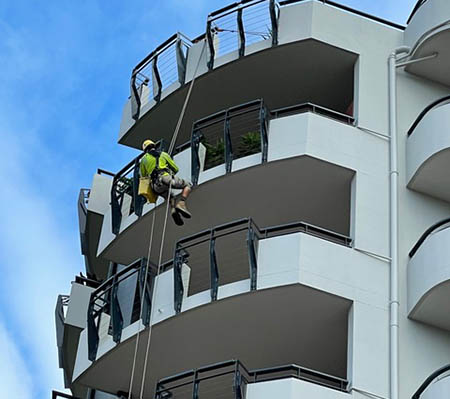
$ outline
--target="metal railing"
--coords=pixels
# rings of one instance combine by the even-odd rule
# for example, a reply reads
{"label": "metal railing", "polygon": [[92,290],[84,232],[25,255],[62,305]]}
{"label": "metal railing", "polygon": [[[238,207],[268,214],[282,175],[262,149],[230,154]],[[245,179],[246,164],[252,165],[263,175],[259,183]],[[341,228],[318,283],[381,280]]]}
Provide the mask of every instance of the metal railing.
{"label": "metal railing", "polygon": [[202,367],[159,380],[156,386],[155,399],[207,399],[211,398],[242,399],[246,398],[246,389],[248,384],[266,381],[294,378],[306,381],[347,393],[348,382],[347,380],[296,365],[279,366],[249,371],[239,360],[231,360]]}
{"label": "metal railing", "polygon": [[206,36],[209,51],[208,68],[213,70],[215,58],[234,51],[238,51],[239,57],[245,56],[245,47],[254,43],[264,40],[271,40],[271,45],[274,46],[278,44],[278,22],[279,6],[276,0],[243,0],[213,12],[207,17]]}
{"label": "metal railing", "polygon": [[351,115],[345,114],[322,106],[308,102],[304,103],[298,104],[291,106],[276,109],[270,112],[271,118],[277,118],[297,114],[308,112],[312,112],[319,115],[328,117],[351,125],[355,124],[355,118]]}
{"label": "metal railing", "polygon": [[219,286],[250,278],[250,290],[257,290],[257,246],[259,240],[272,237],[301,232],[347,246],[351,245],[352,239],[344,235],[303,222],[297,222],[260,229],[251,218],[245,218],[211,228],[181,239],[176,243],[173,261],[174,273],[174,309],[177,314],[181,312],[186,287],[183,282],[183,265],[190,267],[192,273],[196,273],[196,276],[190,278],[188,296],[210,289],[211,302],[217,300]]}
{"label": "metal railing", "polygon": [[411,126],[408,131],[407,134],[408,137],[412,135],[416,128],[423,119],[429,112],[438,107],[447,104],[445,103],[450,103],[450,95],[447,95],[433,102],[423,109],[422,111]]}
{"label": "metal railing", "polygon": [[416,253],[427,238],[431,235],[437,230],[446,224],[450,224],[450,218],[447,218],[434,224],[425,231],[416,243],[409,253],[409,257],[412,258]]}
{"label": "metal railing", "polygon": [[[111,191],[111,215],[112,231],[115,235],[119,234],[122,218],[124,216],[128,216],[134,213],[138,216],[142,216],[143,207],[146,201],[144,197],[138,195],[139,181],[140,176],[139,171],[140,161],[144,154],[142,152],[121,169],[118,173],[114,175]],[[189,142],[180,145],[176,147],[171,155],[175,155],[189,147]],[[165,141],[162,140],[157,143],[157,147],[162,151],[166,150],[167,144]],[[123,212],[128,211],[127,214]]]}
{"label": "metal railing", "polygon": [[414,394],[413,393],[412,399],[419,399],[422,394],[437,378],[450,371],[450,364],[447,365],[442,367],[431,374],[421,385]]}
{"label": "metal railing", "polygon": [[93,271],[89,261],[88,254],[88,240],[86,228],[87,226],[87,208],[89,200],[90,192],[92,190],[83,187],[80,191],[78,199],[78,210],[79,228],[80,238],[81,252],[85,260],[85,264],[86,272],[89,278],[95,279],[96,277]]}
{"label": "metal railing", "polygon": [[172,36],[153,51],[134,68],[131,78],[131,99],[132,115],[133,119],[138,120],[142,105],[152,99],[158,102],[160,102],[162,90],[177,82],[182,86],[185,82],[188,50],[192,44],[189,38],[179,32]]}
{"label": "metal railing", "polygon": [[261,152],[261,163],[267,162],[268,139],[267,132],[268,112],[262,99],[253,101],[229,108],[194,122],[191,138],[192,158],[192,181],[194,185],[198,184],[201,162],[199,152],[201,142],[206,148],[206,157],[204,161],[204,171],[225,162],[226,173],[231,173],[233,160],[249,155]]}
{"label": "metal railing", "polygon": [[[94,291],[91,295],[87,315],[88,343],[88,359],[95,362],[100,336],[100,328],[103,327],[103,332],[107,331],[116,343],[120,342],[122,332],[124,325],[124,315],[121,308],[121,304],[118,298],[118,292],[122,284],[126,281],[132,285],[128,287],[126,294],[134,295],[132,305],[132,311],[127,324],[131,324],[141,318],[144,326],[148,326],[150,322],[151,303],[152,297],[154,278],[156,274],[154,265],[149,264],[146,280],[145,275],[145,271],[147,268],[147,260],[143,258],[120,271],[117,271],[117,264],[112,264],[111,271],[111,276]],[[145,280],[147,285],[144,287]]]}
{"label": "metal railing", "polygon": [[407,24],[409,24],[414,16],[417,12],[428,0],[418,0],[411,13],[407,21]]}
{"label": "metal railing", "polygon": [[52,393],[52,399],[64,398],[65,399],[81,399],[79,398],[71,395],[56,391],[53,390]]}

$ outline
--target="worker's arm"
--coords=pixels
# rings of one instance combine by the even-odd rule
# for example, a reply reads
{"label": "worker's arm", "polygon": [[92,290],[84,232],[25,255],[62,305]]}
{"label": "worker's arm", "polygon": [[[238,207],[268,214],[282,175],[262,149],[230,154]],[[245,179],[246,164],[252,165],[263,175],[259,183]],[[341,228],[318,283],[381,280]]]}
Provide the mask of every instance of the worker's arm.
{"label": "worker's arm", "polygon": [[163,151],[162,155],[166,161],[169,167],[175,175],[178,171],[179,171],[179,169],[175,162],[173,160],[168,153],[164,152]]}

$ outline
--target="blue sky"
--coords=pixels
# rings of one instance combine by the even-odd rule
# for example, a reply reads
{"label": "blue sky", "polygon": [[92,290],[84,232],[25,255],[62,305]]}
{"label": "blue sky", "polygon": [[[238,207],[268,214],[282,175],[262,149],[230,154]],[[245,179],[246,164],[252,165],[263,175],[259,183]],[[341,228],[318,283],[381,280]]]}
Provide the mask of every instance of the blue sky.
{"label": "blue sky", "polygon": [[[4,1],[0,3],[0,167],[1,187],[0,208],[2,215],[0,227],[0,397],[49,399],[51,389],[62,389],[62,372],[58,369],[54,325],[54,307],[58,293],[69,293],[71,280],[84,268],[80,250],[76,203],[79,188],[90,186],[93,174],[98,167],[117,172],[136,152],[116,143],[123,105],[129,93],[129,78],[133,66],[156,46],[178,30],[193,38],[203,32],[208,13],[231,2],[220,0],[162,0],[142,1],[50,0],[44,1],[26,0]],[[344,4],[399,23],[403,25],[417,0],[340,0]]]}

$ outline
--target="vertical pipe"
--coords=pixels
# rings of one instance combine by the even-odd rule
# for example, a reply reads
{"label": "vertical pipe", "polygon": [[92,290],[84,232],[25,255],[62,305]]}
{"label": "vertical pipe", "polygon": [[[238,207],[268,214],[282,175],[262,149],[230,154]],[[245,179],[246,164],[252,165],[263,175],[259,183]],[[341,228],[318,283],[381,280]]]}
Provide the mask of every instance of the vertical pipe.
{"label": "vertical pipe", "polygon": [[399,347],[398,343],[399,339],[399,298],[398,279],[399,275],[398,262],[398,173],[397,150],[398,152],[397,140],[396,75],[396,63],[397,55],[401,53],[408,53],[410,48],[404,47],[399,47],[390,54],[388,60],[389,86],[389,122],[390,144],[390,197],[389,201],[390,211],[390,256],[391,260],[390,277],[390,324],[389,328],[390,332],[390,399],[398,399],[399,395]]}

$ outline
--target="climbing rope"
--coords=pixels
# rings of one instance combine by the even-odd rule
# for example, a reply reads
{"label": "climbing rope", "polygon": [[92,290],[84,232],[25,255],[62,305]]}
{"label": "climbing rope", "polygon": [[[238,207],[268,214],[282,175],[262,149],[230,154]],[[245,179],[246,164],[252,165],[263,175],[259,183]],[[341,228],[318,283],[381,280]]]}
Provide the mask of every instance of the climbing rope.
{"label": "climbing rope", "polygon": [[[157,296],[158,284],[158,278],[160,274],[164,244],[168,215],[170,207],[170,199],[172,184],[172,180],[169,185],[168,196],[166,202],[166,208],[162,235],[161,240],[157,272],[155,278],[154,292],[152,296],[148,336],[141,383],[139,399],[143,399],[145,384],[145,376],[147,368],[149,351],[151,343],[152,331],[152,323],[155,300]],[[181,125],[192,91],[199,67],[206,45],[206,40],[202,48],[192,79],[190,83],[186,97],[181,111],[176,126],[169,148],[169,154],[172,153],[176,142]],[[147,286],[148,271],[150,264],[150,259],[155,221],[156,209],[156,203],[153,214],[147,261],[145,272],[143,295],[141,297],[141,316],[143,310],[144,298]],[[129,390],[128,395],[128,399],[132,399],[132,391],[134,379],[141,327],[142,327],[142,317],[140,317],[139,322],[133,359]]]}

